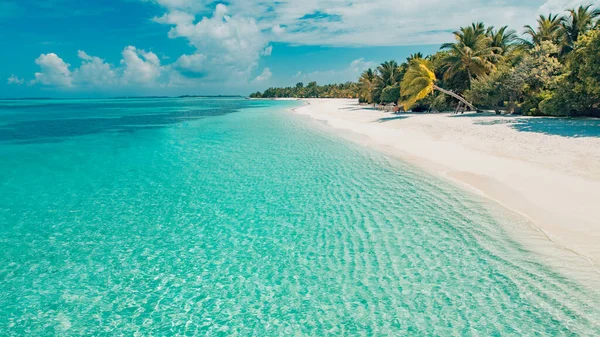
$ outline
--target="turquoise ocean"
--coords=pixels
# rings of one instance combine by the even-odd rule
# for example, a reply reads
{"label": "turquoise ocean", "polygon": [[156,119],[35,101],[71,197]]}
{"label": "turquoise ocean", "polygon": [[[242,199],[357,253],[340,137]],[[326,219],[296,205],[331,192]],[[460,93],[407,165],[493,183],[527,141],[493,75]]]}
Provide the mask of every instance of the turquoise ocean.
{"label": "turquoise ocean", "polygon": [[528,247],[513,239],[504,222],[525,227],[516,216],[499,217],[491,204],[408,164],[338,136],[319,123],[286,111],[301,103],[230,98],[0,101],[0,336],[419,336],[600,336],[600,298],[598,291],[580,284],[542,262]]}

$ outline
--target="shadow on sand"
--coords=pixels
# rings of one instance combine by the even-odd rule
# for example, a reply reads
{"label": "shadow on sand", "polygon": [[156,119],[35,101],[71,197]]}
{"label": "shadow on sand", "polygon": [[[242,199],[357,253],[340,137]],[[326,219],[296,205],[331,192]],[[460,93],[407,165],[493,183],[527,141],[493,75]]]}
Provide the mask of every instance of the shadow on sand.
{"label": "shadow on sand", "polygon": [[600,119],[594,118],[563,118],[541,117],[524,117],[517,115],[497,115],[493,113],[469,113],[462,115],[454,115],[448,116],[454,118],[461,118],[494,117],[490,120],[483,120],[475,122],[475,124],[482,125],[490,125],[507,124],[512,128],[521,132],[528,132],[567,137],[573,138],[592,137],[600,137]]}
{"label": "shadow on sand", "polygon": [[396,120],[400,120],[405,119],[411,117],[409,116],[401,116],[401,115],[399,116],[385,117],[377,119],[374,123],[383,123],[392,121]]}
{"label": "shadow on sand", "polygon": [[371,106],[360,106],[356,107],[345,107],[340,109],[340,110],[357,111],[362,110],[366,110],[379,111],[379,110]]}
{"label": "shadow on sand", "polygon": [[514,115],[498,114],[485,112],[481,113],[469,112],[467,112],[463,114],[452,114],[448,117],[457,118],[463,117],[468,118],[487,117],[508,118],[512,118],[519,117],[519,115]]}

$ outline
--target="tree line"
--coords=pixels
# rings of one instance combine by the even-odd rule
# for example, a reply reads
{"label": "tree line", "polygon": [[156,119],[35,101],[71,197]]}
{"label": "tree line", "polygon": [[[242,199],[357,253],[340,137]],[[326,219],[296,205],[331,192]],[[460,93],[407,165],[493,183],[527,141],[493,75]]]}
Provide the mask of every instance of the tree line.
{"label": "tree line", "polygon": [[317,97],[358,98],[361,103],[370,104],[396,103],[404,109],[416,111],[431,110],[442,111],[454,109],[459,104],[472,108],[485,109],[532,115],[567,116],[600,116],[600,9],[590,5],[569,9],[563,17],[556,14],[540,15],[535,26],[525,26],[521,36],[507,26],[497,28],[485,26],[481,21],[453,32],[455,41],[443,44],[438,52],[427,56],[420,53],[413,54],[400,64],[392,60],[383,63],[374,69],[367,69],[361,75],[357,83],[335,84],[327,86],[318,86],[314,81],[305,87],[300,83],[292,88],[271,88],[263,93],[255,93],[251,97]]}
{"label": "tree line", "polygon": [[354,82],[348,82],[340,84],[331,84],[320,86],[315,82],[310,82],[305,86],[303,82],[299,82],[293,87],[289,87],[269,88],[262,93],[261,92],[257,92],[250,95],[251,98],[358,98],[358,84]]}

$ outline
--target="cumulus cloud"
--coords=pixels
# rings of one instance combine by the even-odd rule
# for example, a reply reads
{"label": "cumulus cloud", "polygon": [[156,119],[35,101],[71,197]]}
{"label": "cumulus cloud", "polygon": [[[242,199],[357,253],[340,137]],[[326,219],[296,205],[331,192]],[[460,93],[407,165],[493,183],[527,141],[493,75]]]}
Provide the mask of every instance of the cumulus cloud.
{"label": "cumulus cloud", "polygon": [[195,12],[206,9],[206,6],[209,1],[197,0],[141,0],[148,2],[154,2],[167,8],[173,10],[184,10],[192,12]]}
{"label": "cumulus cloud", "polygon": [[170,38],[185,38],[198,50],[197,54],[205,55],[204,57],[188,58],[181,59],[181,64],[187,64],[184,66],[197,72],[202,71],[209,73],[210,77],[220,79],[229,77],[233,75],[247,77],[256,66],[261,56],[270,54],[272,49],[268,45],[268,40],[263,32],[259,27],[255,19],[238,15],[230,15],[228,7],[223,4],[218,4],[210,17],[206,16],[196,22],[193,13],[180,11],[180,7],[166,6],[172,10],[160,17],[153,19],[157,22],[173,26],[168,33]]}
{"label": "cumulus cloud", "polygon": [[556,13],[560,13],[570,8],[574,8],[581,5],[588,5],[595,1],[586,0],[580,1],[582,0],[548,0],[539,8],[538,13],[541,14]]}
{"label": "cumulus cloud", "polygon": [[306,73],[298,72],[294,77],[299,80],[306,81],[315,81],[322,84],[331,83],[340,83],[350,81],[355,81],[363,71],[369,68],[373,68],[377,66],[376,62],[366,61],[362,58],[353,61],[345,68],[337,70],[325,70]]}
{"label": "cumulus cloud", "polygon": [[161,74],[161,68],[160,61],[157,55],[152,52],[147,52],[143,50],[140,50],[133,46],[128,46],[123,50],[121,64],[123,68],[123,81],[127,84],[137,84],[152,85]]}
{"label": "cumulus cloud", "polygon": [[207,56],[203,54],[198,53],[190,55],[183,55],[179,57],[175,64],[179,68],[185,71],[196,73],[201,73],[205,71],[206,67]]}
{"label": "cumulus cloud", "polygon": [[20,78],[13,74],[7,79],[7,84],[12,84],[21,85],[25,83],[25,80]]}
{"label": "cumulus cloud", "polygon": [[353,61],[351,63],[347,70],[354,73],[361,73],[365,70],[369,68],[372,68],[376,66],[376,63],[371,61],[365,61],[364,57]]}
{"label": "cumulus cloud", "polygon": [[[113,66],[101,58],[89,55],[85,51],[79,50],[77,55],[81,62],[80,66],[71,70],[71,66],[55,53],[43,54],[34,61],[40,67],[40,71],[35,74],[31,84],[39,84],[43,86],[74,89],[87,87],[102,88],[113,88],[121,86],[169,86],[181,82],[181,76],[174,68],[162,66],[158,57],[155,53],[142,50],[132,46],[127,46],[122,52],[122,59],[118,67]],[[21,84],[25,81],[13,75],[8,80],[9,84]],[[185,55],[178,60],[184,64]],[[195,56],[189,57],[196,60]]]}
{"label": "cumulus cloud", "polygon": [[81,66],[73,72],[74,83],[90,86],[107,86],[114,85],[117,80],[117,75],[112,66],[99,57],[91,56],[80,50],[78,52],[78,56],[82,61]]}
{"label": "cumulus cloud", "polygon": [[34,61],[40,68],[40,72],[35,73],[35,78],[31,83],[40,83],[47,86],[66,87],[72,87],[72,82],[73,80],[71,72],[69,69],[70,65],[65,62],[57,55],[53,53],[43,54]]}
{"label": "cumulus cloud", "polygon": [[272,46],[270,46],[266,47],[261,53],[261,56],[271,56],[273,48]]}
{"label": "cumulus cloud", "polygon": [[264,68],[263,72],[261,74],[254,78],[255,79],[251,82],[254,83],[254,84],[264,82],[268,80],[272,77],[272,73],[269,68]]}
{"label": "cumulus cloud", "polygon": [[285,32],[285,28],[284,28],[279,25],[276,25],[272,27],[272,32],[276,35],[280,35],[284,33]]}
{"label": "cumulus cloud", "polygon": [[[217,5],[214,16],[227,15],[253,21],[262,33],[254,32],[257,36],[268,36],[271,40],[296,44],[346,46],[382,46],[416,44],[432,44],[445,42],[452,38],[451,32],[464,25],[483,20],[487,25],[501,26],[508,24],[514,29],[520,30],[525,24],[533,24],[538,13],[556,12],[590,1],[570,0],[537,0],[527,1],[505,0],[501,1],[483,0],[463,0],[458,7],[456,1],[438,0],[423,0],[419,1],[397,0],[310,0],[300,1],[294,0],[262,1],[229,0],[227,6]],[[165,23],[175,24],[187,33],[174,34],[173,36],[191,36],[194,30],[193,17],[200,12],[206,12],[215,2],[207,0],[155,0],[169,12],[159,20]],[[182,16],[176,23],[171,17]],[[188,22],[184,26],[181,22]]]}

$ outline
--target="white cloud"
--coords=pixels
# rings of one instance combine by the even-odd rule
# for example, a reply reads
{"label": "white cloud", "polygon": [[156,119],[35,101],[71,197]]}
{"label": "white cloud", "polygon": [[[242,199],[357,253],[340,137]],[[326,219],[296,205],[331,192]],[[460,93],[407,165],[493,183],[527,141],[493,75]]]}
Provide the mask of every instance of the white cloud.
{"label": "white cloud", "polygon": [[280,35],[284,33],[285,32],[285,28],[284,28],[279,25],[276,25],[272,27],[272,32],[276,35]]}
{"label": "white cloud", "polygon": [[365,70],[369,68],[372,68],[376,66],[376,63],[371,61],[365,61],[365,59],[363,58],[353,60],[348,68],[351,72],[358,73],[356,74],[361,73]]}
{"label": "white cloud", "polygon": [[177,10],[167,13],[160,17],[153,18],[153,21],[163,24],[178,25],[191,25],[195,19],[194,15],[189,13]]}
{"label": "white cloud", "polygon": [[123,68],[123,81],[127,84],[134,84],[149,85],[154,84],[157,79],[161,74],[161,70],[160,61],[157,55],[151,52],[146,52],[137,48],[132,46],[128,46],[123,50],[121,64]]}
{"label": "white cloud", "polygon": [[[538,13],[546,15],[549,13],[561,13],[566,10],[572,8],[582,5],[588,5],[595,1],[587,0],[548,0],[539,8]],[[600,6],[600,3],[596,3],[596,6]]]}
{"label": "white cloud", "polygon": [[321,84],[336,83],[341,83],[349,81],[355,81],[363,71],[369,68],[373,68],[377,66],[376,62],[369,61],[365,61],[364,58],[360,58],[353,61],[345,68],[338,70],[331,70],[317,71],[306,73],[298,72],[294,77],[299,80],[306,81],[315,81]]}
{"label": "white cloud", "polygon": [[272,46],[270,46],[266,47],[261,53],[261,56],[271,56],[273,48]]}
{"label": "white cloud", "polygon": [[103,59],[89,55],[83,51],[79,50],[78,52],[78,56],[82,61],[82,65],[77,69],[73,71],[74,83],[86,86],[98,86],[98,87],[114,85],[117,79],[117,75],[112,66],[104,61]]}
{"label": "white cloud", "polygon": [[20,78],[13,74],[7,79],[7,84],[13,84],[20,85],[24,84],[25,80]]}
{"label": "white cloud", "polygon": [[[238,15],[229,15],[228,7],[219,3],[215,8],[211,17],[204,17],[199,21],[195,23],[195,17],[192,13],[179,10],[180,6],[166,8],[177,8],[154,20],[159,23],[168,24],[173,26],[169,32],[169,37],[174,38],[184,37],[198,50],[197,54],[203,54],[206,58],[201,61],[206,66],[203,70],[210,74],[209,79],[225,79],[234,75],[247,78],[257,64],[261,56],[270,54],[273,47],[269,48],[267,38],[254,19]],[[199,67],[194,67],[196,71],[200,71]]]}
{"label": "white cloud", "polygon": [[272,73],[269,68],[264,68],[263,72],[255,78],[252,82],[254,84],[264,82],[268,80],[272,77]]}
{"label": "white cloud", "polygon": [[[215,11],[221,14],[253,21],[262,33],[254,32],[256,36],[260,35],[271,40],[296,44],[344,46],[383,46],[417,44],[435,44],[449,41],[452,37],[451,32],[462,26],[481,21],[489,25],[500,26],[508,24],[511,28],[521,31],[524,24],[533,24],[538,13],[556,12],[591,1],[567,0],[532,0],[528,1],[506,0],[464,0],[460,2],[443,0],[297,0],[261,0],[257,1],[239,0],[229,0],[227,7],[218,4]],[[155,0],[167,9],[168,13],[159,20],[164,23],[175,24],[188,33],[180,32],[172,36],[192,36],[194,28],[192,16],[200,12],[206,12],[215,2],[207,0]],[[185,20],[174,21],[166,19],[171,16],[184,16]],[[184,21],[189,24],[182,25]],[[197,44],[191,39],[192,44]]]}
{"label": "white cloud", "polygon": [[184,55],[180,56],[176,62],[176,66],[186,71],[190,71],[196,73],[201,73],[206,70],[206,64],[207,56],[203,54],[197,53],[190,55]]}
{"label": "white cloud", "polygon": [[72,87],[72,82],[73,80],[71,72],[69,69],[70,65],[65,62],[57,55],[53,53],[43,54],[35,60],[35,63],[40,66],[41,71],[36,73],[35,74],[35,78],[31,83],[40,83],[47,86],[66,87]]}
{"label": "white cloud", "polygon": [[[81,61],[81,65],[77,68],[70,70],[71,65],[67,63],[55,53],[43,54],[34,61],[40,66],[40,71],[35,74],[31,84],[40,84],[45,86],[74,89],[89,88],[113,88],[128,86],[140,86],[144,87],[155,86],[169,86],[182,82],[180,74],[174,68],[162,66],[157,55],[152,52],[148,52],[129,45],[122,52],[122,59],[118,68],[98,57],[92,56],[81,50],[78,51],[78,57]],[[11,84],[20,84],[24,81],[13,75],[7,80]],[[198,57],[191,55],[189,64]],[[187,56],[183,55],[179,60],[183,63]]]}
{"label": "white cloud", "polygon": [[202,10],[206,8],[205,6],[208,1],[196,0],[141,0],[144,1],[151,1],[161,5],[169,9],[174,10],[184,10],[192,12],[196,12]]}

